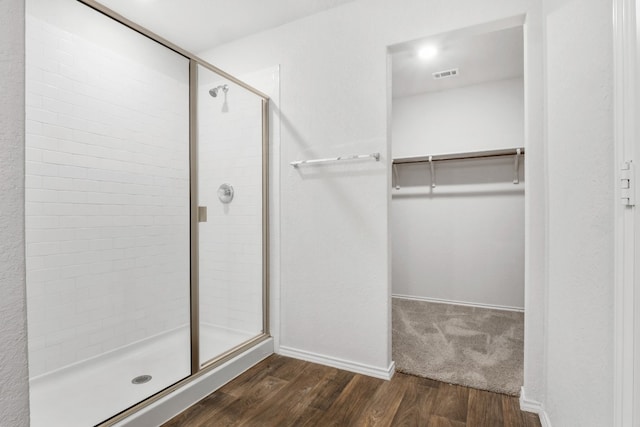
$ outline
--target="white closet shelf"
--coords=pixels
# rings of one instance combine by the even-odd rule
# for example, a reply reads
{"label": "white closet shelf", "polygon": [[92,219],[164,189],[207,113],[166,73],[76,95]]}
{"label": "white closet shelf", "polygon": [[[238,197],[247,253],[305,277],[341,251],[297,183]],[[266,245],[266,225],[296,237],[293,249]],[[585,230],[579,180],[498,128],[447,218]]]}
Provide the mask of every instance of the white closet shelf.
{"label": "white closet shelf", "polygon": [[518,150],[520,150],[520,155],[524,155],[525,151],[523,147],[518,147],[516,148],[489,150],[465,152],[439,154],[420,156],[401,157],[393,159],[393,164],[419,163],[423,162],[470,159],[492,157],[511,156],[518,154]]}
{"label": "white closet shelf", "polygon": [[513,184],[519,184],[519,157],[524,154],[524,147],[515,148],[503,149],[453,153],[422,156],[417,156],[398,158],[393,159],[393,168],[395,187],[398,191],[400,187],[397,169],[397,165],[415,163],[428,163],[430,168],[431,184],[432,189],[436,187],[436,179],[435,175],[434,162],[440,161],[451,160],[474,159],[495,157],[510,156],[514,156],[513,179]]}

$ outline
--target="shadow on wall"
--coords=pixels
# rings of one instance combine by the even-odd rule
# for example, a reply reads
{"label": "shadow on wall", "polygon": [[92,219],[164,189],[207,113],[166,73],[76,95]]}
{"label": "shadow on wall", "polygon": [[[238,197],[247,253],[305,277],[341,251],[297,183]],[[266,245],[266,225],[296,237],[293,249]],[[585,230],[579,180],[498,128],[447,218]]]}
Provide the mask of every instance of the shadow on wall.
{"label": "shadow on wall", "polygon": [[384,168],[377,167],[385,160],[376,161],[372,160],[345,160],[323,164],[306,165],[293,168],[288,162],[296,160],[310,160],[319,158],[345,156],[369,153],[371,145],[377,145],[375,140],[358,140],[343,144],[327,144],[331,151],[325,151],[321,153],[314,149],[313,144],[308,143],[302,134],[284,114],[271,103],[270,107],[280,116],[281,125],[285,130],[282,134],[289,134],[298,147],[295,159],[290,159],[282,165],[297,174],[304,180],[311,179],[344,178],[353,177],[373,176],[384,173]]}
{"label": "shadow on wall", "polygon": [[[345,161],[326,163],[328,164],[300,166],[294,169],[300,176],[304,180],[315,179],[340,178],[370,176],[379,175],[384,171],[378,167],[375,161],[360,160],[360,161]],[[368,164],[370,167],[364,170],[362,164]],[[358,163],[358,167],[363,169],[354,169],[355,163]],[[286,166],[293,168],[291,165]]]}

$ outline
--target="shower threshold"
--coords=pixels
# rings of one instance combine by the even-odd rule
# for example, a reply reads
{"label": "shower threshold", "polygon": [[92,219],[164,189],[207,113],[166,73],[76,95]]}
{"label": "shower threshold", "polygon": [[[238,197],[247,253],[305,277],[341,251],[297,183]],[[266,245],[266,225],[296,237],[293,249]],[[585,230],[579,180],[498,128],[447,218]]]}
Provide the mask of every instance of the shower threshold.
{"label": "shower threshold", "polygon": [[[30,383],[31,427],[85,427],[95,425],[190,375],[190,330],[188,326],[179,328],[53,372],[33,379]],[[254,334],[208,325],[200,325],[202,353],[214,357],[254,337]],[[146,375],[152,377],[147,382],[132,383],[132,379]]]}

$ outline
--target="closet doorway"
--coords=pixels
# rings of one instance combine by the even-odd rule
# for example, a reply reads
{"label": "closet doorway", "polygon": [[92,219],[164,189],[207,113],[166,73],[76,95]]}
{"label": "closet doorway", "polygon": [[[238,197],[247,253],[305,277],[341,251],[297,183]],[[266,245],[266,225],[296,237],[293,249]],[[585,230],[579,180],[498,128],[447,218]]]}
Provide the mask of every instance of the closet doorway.
{"label": "closet doorway", "polygon": [[391,148],[393,159],[393,176],[391,193],[393,358],[397,371],[456,384],[518,396],[523,382],[524,326],[525,195],[524,62],[522,23],[506,22],[501,24],[452,32],[396,45],[390,48],[392,79]]}

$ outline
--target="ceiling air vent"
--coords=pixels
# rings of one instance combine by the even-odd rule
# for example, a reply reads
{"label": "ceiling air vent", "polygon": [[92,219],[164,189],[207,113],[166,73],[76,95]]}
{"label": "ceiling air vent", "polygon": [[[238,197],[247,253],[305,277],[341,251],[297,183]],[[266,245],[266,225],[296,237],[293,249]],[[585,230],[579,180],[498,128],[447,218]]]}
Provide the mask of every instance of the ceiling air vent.
{"label": "ceiling air vent", "polygon": [[448,78],[457,76],[459,73],[458,67],[454,69],[452,69],[435,72],[432,74],[434,79],[438,80],[439,79]]}

